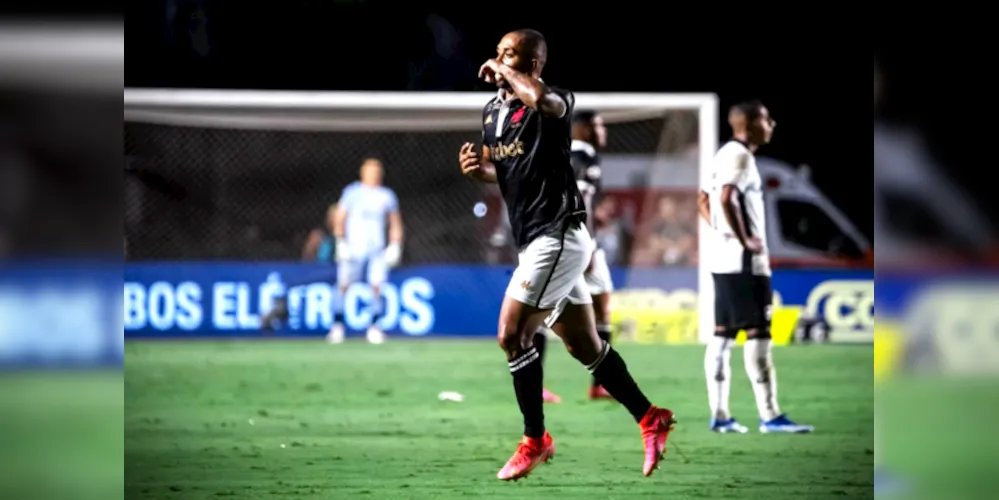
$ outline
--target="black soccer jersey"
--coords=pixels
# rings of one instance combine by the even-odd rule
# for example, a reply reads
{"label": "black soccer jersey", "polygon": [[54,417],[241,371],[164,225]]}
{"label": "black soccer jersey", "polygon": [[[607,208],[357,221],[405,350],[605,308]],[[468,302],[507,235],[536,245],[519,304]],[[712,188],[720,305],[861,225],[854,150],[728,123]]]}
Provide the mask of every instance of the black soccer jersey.
{"label": "black soccer jersey", "polygon": [[496,169],[498,183],[506,204],[514,240],[519,249],[539,237],[568,227],[573,221],[582,222],[585,218],[585,204],[576,184],[574,172],[570,160],[570,122],[575,98],[572,93],[561,89],[551,88],[566,101],[567,109],[563,118],[547,116],[528,107],[518,99],[503,100],[498,97],[491,100],[483,109],[483,144],[487,146]]}
{"label": "black soccer jersey", "polygon": [[571,144],[571,163],[573,167],[578,189],[583,197],[588,214],[588,223],[592,229],[594,221],[593,211],[602,193],[602,172],[600,159],[594,147],[589,143],[574,139]]}

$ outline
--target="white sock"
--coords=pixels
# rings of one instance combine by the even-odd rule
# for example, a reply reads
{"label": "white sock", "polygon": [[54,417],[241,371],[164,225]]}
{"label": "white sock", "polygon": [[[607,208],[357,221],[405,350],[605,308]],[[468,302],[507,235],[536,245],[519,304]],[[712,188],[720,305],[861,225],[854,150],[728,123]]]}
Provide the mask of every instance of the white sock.
{"label": "white sock", "polygon": [[773,364],[770,339],[749,339],[744,345],[744,358],[746,373],[751,381],[761,421],[767,421],[772,420],[781,414],[777,401],[777,382],[775,369]]}
{"label": "white sock", "polygon": [[719,337],[712,337],[709,341],[705,353],[704,366],[708,392],[709,404],[712,418],[723,421],[731,418],[729,407],[729,402],[731,383],[731,368],[730,363],[732,346],[735,340]]}

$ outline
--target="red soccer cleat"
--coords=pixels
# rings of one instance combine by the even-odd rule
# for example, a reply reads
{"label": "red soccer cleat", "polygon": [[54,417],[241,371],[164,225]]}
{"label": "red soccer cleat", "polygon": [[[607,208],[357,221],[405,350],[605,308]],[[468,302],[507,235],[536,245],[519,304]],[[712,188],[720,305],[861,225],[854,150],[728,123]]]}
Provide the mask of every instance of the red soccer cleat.
{"label": "red soccer cleat", "polygon": [[614,399],[612,395],[603,388],[605,387],[598,385],[594,386],[590,385],[588,397],[592,400],[609,399]]}
{"label": "red soccer cleat", "polygon": [[645,459],[643,467],[643,476],[650,476],[658,467],[666,452],[666,442],[671,431],[675,428],[676,420],[672,411],[652,406],[647,412],[639,424],[645,451]]}
{"label": "red soccer cleat", "polygon": [[562,402],[562,398],[547,389],[543,389],[543,393],[542,395],[544,403],[552,403],[557,404]]}
{"label": "red soccer cleat", "polygon": [[555,453],[555,447],[553,437],[546,431],[541,439],[524,436],[513,456],[497,474],[497,478],[505,481],[516,480],[527,477],[537,466],[552,459]]}

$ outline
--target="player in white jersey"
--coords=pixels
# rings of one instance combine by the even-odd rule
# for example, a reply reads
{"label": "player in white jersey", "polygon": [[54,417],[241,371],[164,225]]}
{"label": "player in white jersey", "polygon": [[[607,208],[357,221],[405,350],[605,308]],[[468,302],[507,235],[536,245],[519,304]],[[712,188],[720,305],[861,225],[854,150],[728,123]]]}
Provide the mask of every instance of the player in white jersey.
{"label": "player in white jersey", "polygon": [[371,157],[362,163],[359,182],[355,182],[345,188],[338,203],[334,218],[333,229],[336,240],[337,282],[340,293],[334,310],[334,322],[326,339],[332,343],[339,343],[344,340],[343,309],[343,298],[349,286],[361,280],[366,271],[366,281],[371,286],[374,296],[369,308],[372,318],[367,333],[367,341],[374,343],[384,342],[384,335],[377,323],[385,309],[380,294],[380,286],[388,279],[388,270],[400,263],[402,250],[403,226],[397,197],[392,190],[382,185],[383,171],[382,162]]}
{"label": "player in white jersey", "polygon": [[813,427],[795,424],[780,411],[777,401],[777,382],[771,351],[770,323],[772,308],[771,272],[767,247],[762,184],[754,154],[759,147],[770,142],[775,124],[767,109],[759,100],[737,104],[730,110],[729,121],[733,131],[733,138],[719,149],[710,166],[710,185],[700,193],[699,202],[700,214],[713,228],[703,236],[709,238],[709,254],[702,264],[710,267],[715,289],[715,334],[708,344],[704,363],[711,413],[711,430],[722,433],[732,432],[745,433],[748,429],[735,420],[728,409],[731,381],[731,350],[739,331],[744,330],[747,336],[744,352],[745,370],[752,384],[761,422],[759,428],[762,433],[777,432],[808,433]]}

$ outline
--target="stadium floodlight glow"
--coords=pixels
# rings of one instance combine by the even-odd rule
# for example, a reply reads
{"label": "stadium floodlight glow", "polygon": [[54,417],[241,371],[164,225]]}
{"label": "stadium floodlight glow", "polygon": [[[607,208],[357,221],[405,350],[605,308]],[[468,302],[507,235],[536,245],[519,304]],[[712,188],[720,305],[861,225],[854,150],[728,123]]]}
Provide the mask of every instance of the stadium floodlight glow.
{"label": "stadium floodlight glow", "polygon": [[[415,132],[480,131],[482,126],[482,108],[496,94],[485,92],[472,93],[444,92],[351,92],[170,89],[126,89],[124,93],[124,121],[171,126],[259,130],[337,132]],[[647,93],[577,93],[576,108],[597,110],[608,124],[660,119],[672,111],[687,111],[696,117],[697,160],[700,166],[700,185],[705,185],[706,168],[718,148],[719,114],[717,95],[705,93],[663,94]],[[710,275],[703,267],[698,274],[700,337],[703,341],[713,334],[713,299]],[[662,127],[662,137],[666,137],[671,131],[668,125]],[[700,255],[705,255],[704,238],[700,238]]]}

